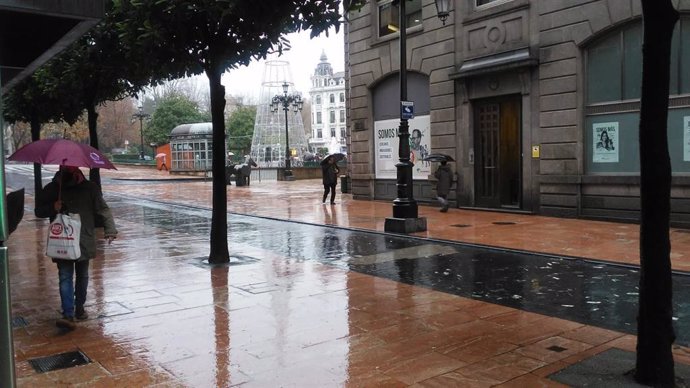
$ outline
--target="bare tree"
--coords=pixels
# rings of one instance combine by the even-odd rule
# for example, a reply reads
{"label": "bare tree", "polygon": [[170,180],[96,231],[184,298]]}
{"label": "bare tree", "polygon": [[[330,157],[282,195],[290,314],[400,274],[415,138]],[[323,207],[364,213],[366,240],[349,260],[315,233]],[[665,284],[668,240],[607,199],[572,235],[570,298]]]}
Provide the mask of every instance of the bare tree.
{"label": "bare tree", "polygon": [[31,139],[31,129],[29,124],[25,122],[17,122],[7,127],[10,132],[10,136],[12,144],[13,150],[16,150],[22,146],[29,143]]}
{"label": "bare tree", "polygon": [[123,147],[125,144],[125,140],[132,140],[138,138],[138,126],[132,125],[132,114],[135,112],[133,99],[128,97],[124,99],[116,101],[109,101],[105,103],[98,108],[98,130],[101,147],[106,150]]}
{"label": "bare tree", "polygon": [[147,97],[157,102],[172,96],[182,96],[198,104],[201,111],[210,112],[210,102],[208,80],[203,76],[196,76],[169,80],[157,85],[145,88],[144,93]]}

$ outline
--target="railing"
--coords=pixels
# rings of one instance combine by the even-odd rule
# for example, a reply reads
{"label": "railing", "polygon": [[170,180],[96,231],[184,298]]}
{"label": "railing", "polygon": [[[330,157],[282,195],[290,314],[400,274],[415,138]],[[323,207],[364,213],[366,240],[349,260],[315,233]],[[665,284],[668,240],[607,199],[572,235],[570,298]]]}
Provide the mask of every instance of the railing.
{"label": "railing", "polygon": [[270,181],[278,181],[278,169],[272,168],[265,169],[263,168],[252,168],[250,178],[251,181],[255,181],[260,182],[263,180]]}

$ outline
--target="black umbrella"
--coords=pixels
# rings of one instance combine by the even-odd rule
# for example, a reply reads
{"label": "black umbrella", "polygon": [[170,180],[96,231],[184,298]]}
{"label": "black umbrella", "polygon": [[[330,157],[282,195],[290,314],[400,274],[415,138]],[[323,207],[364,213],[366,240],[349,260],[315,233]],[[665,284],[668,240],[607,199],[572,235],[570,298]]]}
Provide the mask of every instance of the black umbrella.
{"label": "black umbrella", "polygon": [[445,154],[439,153],[433,153],[428,155],[421,160],[426,161],[435,162],[450,161],[454,161],[454,159],[450,156]]}
{"label": "black umbrella", "polygon": [[329,155],[323,159],[320,163],[323,166],[325,166],[330,158],[334,158],[334,162],[336,162],[336,163],[344,159],[345,159],[346,155],[342,153],[335,153],[330,155]]}

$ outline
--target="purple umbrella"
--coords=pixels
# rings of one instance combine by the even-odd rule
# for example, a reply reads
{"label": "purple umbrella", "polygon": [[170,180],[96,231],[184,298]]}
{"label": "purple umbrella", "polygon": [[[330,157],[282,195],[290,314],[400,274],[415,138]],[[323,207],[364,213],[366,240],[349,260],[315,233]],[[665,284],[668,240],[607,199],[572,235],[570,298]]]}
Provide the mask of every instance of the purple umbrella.
{"label": "purple umbrella", "polygon": [[35,141],[24,146],[11,155],[8,159],[12,161],[31,162],[49,165],[59,165],[81,167],[95,168],[116,169],[116,167],[98,150],[86,144],[79,143],[65,139],[44,139]]}

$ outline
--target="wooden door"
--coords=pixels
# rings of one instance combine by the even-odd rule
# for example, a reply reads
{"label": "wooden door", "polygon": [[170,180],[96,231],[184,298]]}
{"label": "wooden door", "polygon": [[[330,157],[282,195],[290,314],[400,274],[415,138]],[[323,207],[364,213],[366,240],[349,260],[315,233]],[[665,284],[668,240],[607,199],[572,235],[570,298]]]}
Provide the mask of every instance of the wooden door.
{"label": "wooden door", "polygon": [[519,96],[504,100],[483,101],[476,104],[475,115],[475,202],[477,207],[498,208],[519,208],[521,195],[521,150],[520,101]]}

